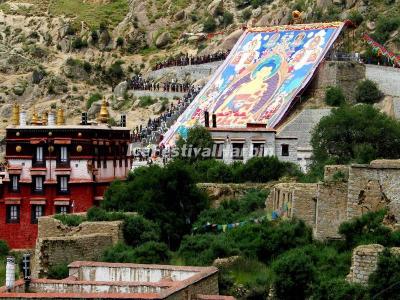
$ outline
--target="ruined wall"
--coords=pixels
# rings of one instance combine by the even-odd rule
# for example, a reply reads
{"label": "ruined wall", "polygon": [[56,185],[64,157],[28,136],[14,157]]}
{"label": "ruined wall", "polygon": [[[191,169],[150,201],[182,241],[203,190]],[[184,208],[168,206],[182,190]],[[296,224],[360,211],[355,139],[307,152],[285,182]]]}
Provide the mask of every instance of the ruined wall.
{"label": "ruined wall", "polygon": [[326,182],[318,184],[318,195],[317,204],[316,221],[314,229],[314,236],[318,239],[325,239],[340,238],[338,231],[340,224],[347,220],[346,216],[347,198],[347,182]]}
{"label": "ruined wall", "polygon": [[167,297],[166,299],[171,300],[194,299],[198,294],[215,295],[219,295],[218,279],[218,275],[217,273],[200,280],[192,284],[187,286],[183,289]]}
{"label": "ruined wall", "polygon": [[236,184],[230,183],[226,184],[220,183],[199,183],[197,186],[203,191],[207,193],[211,202],[211,207],[218,207],[223,200],[231,199],[235,199],[241,197],[249,191],[254,190],[258,190],[269,191],[274,184],[273,182],[269,183],[250,183]]}
{"label": "ruined wall", "polygon": [[[371,244],[369,245],[363,245],[356,247],[353,251],[352,258],[352,262],[349,275],[347,275],[346,280],[352,283],[358,283],[366,285],[368,282],[369,277],[377,268],[380,253],[385,249],[382,245],[378,244]],[[390,252],[395,255],[400,255],[400,247],[394,247],[390,248]]]}
{"label": "ruined wall", "polygon": [[354,83],[359,81],[365,79],[366,74],[366,70],[365,65],[353,62],[345,61],[325,61],[319,65],[318,71],[311,85],[310,89],[316,97],[324,99],[325,95],[326,88],[330,86],[340,86],[342,89],[344,94],[349,101],[355,102],[355,94]]}
{"label": "ruined wall", "polygon": [[291,183],[281,183],[274,186],[266,202],[266,207],[267,211],[277,211],[280,216],[292,218],[295,217],[303,220],[310,226],[314,226],[314,223],[316,208],[317,184]]}
{"label": "ruined wall", "polygon": [[348,194],[347,217],[349,219],[359,216],[369,211],[375,211],[387,207],[394,216],[397,222],[400,220],[400,160],[377,160],[368,165],[352,165],[350,169],[349,178],[349,189]]}
{"label": "ruined wall", "polygon": [[85,222],[75,227],[68,227],[52,217],[44,217],[39,219],[38,226],[39,230],[32,267],[32,278],[46,277],[49,269],[55,265],[69,263],[79,260],[99,260],[105,249],[123,240],[122,225],[123,221],[105,222]]}

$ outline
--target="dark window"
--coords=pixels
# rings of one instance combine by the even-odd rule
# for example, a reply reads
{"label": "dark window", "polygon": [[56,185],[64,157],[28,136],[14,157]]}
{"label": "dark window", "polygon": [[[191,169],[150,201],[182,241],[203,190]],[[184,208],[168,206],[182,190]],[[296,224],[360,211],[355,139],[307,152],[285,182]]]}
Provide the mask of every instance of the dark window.
{"label": "dark window", "polygon": [[282,156],[289,156],[289,145],[285,144],[283,144],[281,145],[282,149]]}
{"label": "dark window", "polygon": [[9,224],[15,224],[20,222],[20,206],[18,205],[7,205],[6,208],[6,222]]}
{"label": "dark window", "polygon": [[58,192],[61,194],[67,194],[69,193],[69,189],[68,185],[69,177],[67,176],[58,176],[58,182],[57,180],[58,188]]}
{"label": "dark window", "polygon": [[65,205],[60,205],[62,206],[56,206],[56,214],[68,214],[69,212],[69,206]]}
{"label": "dark window", "polygon": [[10,190],[13,192],[18,192],[19,190],[19,182],[20,178],[19,175],[10,175]]}
{"label": "dark window", "polygon": [[257,143],[253,144],[253,156],[259,157],[263,157],[264,155],[265,144],[263,143]]}
{"label": "dark window", "polygon": [[38,222],[38,218],[44,216],[45,208],[45,206],[43,205],[32,205],[31,208],[31,223],[33,224],[37,224]]}
{"label": "dark window", "polygon": [[33,192],[36,193],[43,193],[44,189],[44,184],[43,186],[44,181],[44,177],[42,176],[33,176],[32,179]]}
{"label": "dark window", "polygon": [[244,144],[242,143],[234,143],[232,144],[233,148],[233,154],[232,156],[234,160],[243,160],[243,148]]}

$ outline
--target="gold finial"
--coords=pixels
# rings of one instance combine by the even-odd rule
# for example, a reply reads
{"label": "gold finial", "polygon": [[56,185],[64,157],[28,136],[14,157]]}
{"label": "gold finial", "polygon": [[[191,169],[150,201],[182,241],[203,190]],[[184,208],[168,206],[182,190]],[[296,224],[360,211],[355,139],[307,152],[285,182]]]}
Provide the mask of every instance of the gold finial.
{"label": "gold finial", "polygon": [[63,125],[65,124],[64,113],[63,109],[62,108],[58,108],[57,112],[56,125]]}
{"label": "gold finial", "polygon": [[109,119],[109,113],[107,107],[107,102],[104,97],[98,117],[98,121],[101,123],[107,123]]}
{"label": "gold finial", "polygon": [[33,106],[33,112],[31,122],[32,125],[39,125],[40,123],[38,115],[35,109],[35,106]]}
{"label": "gold finial", "polygon": [[42,125],[45,125],[43,126],[47,125],[48,112],[47,111],[43,111],[42,116]]}
{"label": "gold finial", "polygon": [[20,112],[20,108],[18,104],[14,104],[12,111],[12,125],[18,126],[20,122],[20,115],[19,117]]}

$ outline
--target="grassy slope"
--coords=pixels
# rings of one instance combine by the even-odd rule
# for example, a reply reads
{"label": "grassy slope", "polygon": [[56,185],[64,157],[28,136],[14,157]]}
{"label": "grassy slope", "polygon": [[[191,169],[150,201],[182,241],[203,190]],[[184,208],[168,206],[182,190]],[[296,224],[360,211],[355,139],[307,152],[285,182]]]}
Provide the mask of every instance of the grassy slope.
{"label": "grassy slope", "polygon": [[116,0],[104,5],[91,3],[84,3],[80,0],[58,0],[56,1],[51,1],[49,9],[50,13],[54,15],[65,15],[71,17],[77,17],[77,21],[84,21],[92,28],[98,28],[101,22],[108,23],[112,27],[116,25],[124,19],[129,10],[128,3],[126,0]]}

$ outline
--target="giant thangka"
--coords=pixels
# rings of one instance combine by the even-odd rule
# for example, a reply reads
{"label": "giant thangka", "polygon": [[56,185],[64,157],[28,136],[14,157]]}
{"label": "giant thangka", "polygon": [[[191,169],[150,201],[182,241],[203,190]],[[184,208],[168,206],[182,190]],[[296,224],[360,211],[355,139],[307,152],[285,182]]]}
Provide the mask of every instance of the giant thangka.
{"label": "giant thangka", "polygon": [[216,114],[218,127],[245,127],[247,123],[266,123],[268,127],[275,127],[283,118],[295,101],[296,97],[302,89],[304,89],[312,77],[316,69],[342,30],[344,23],[339,22],[331,23],[305,24],[280,26],[265,28],[253,28],[246,31],[241,37],[222,66],[217,71],[196,98],[178,119],[166,134],[162,143],[166,145],[173,145],[179,136],[186,137],[189,128],[197,124],[204,124],[204,110],[212,114]]}

